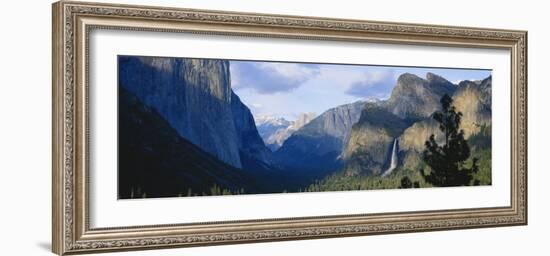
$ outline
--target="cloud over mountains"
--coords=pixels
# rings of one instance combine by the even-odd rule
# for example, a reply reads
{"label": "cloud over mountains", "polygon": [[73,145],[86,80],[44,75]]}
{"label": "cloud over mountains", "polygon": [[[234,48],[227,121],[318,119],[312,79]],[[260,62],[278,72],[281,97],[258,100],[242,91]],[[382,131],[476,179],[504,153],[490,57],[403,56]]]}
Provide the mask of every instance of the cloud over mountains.
{"label": "cloud over mountains", "polygon": [[374,98],[378,99],[385,98],[389,97],[391,90],[395,84],[396,78],[396,73],[392,70],[377,70],[377,71],[364,72],[362,79],[352,83],[349,87],[344,93],[361,98],[370,99]]}
{"label": "cloud over mountains", "polygon": [[233,61],[231,64],[232,87],[237,90],[243,88],[250,88],[261,94],[270,94],[290,91],[297,88],[305,82],[315,77],[319,74],[319,65],[311,64],[282,63],[272,62],[249,62]]}

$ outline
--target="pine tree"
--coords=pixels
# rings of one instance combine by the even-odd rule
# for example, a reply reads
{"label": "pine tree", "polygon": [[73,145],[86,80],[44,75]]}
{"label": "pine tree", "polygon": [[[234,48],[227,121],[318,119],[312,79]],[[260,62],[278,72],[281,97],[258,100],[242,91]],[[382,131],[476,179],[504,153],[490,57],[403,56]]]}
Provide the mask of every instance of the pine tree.
{"label": "pine tree", "polygon": [[408,179],[410,178],[406,176],[402,178],[400,182],[400,186],[398,188],[404,189],[405,188],[412,188],[413,186],[413,185],[410,179]]}
{"label": "pine tree", "polygon": [[456,111],[455,107],[452,105],[453,101],[449,95],[446,94],[440,99],[442,110],[438,111],[433,114],[433,119],[439,123],[439,129],[444,135],[444,145],[439,145],[436,141],[433,133],[426,142],[422,157],[424,161],[430,168],[431,172],[427,175],[422,168],[421,173],[427,182],[435,186],[459,186],[470,185],[474,174],[478,171],[477,158],[474,158],[472,166],[468,168],[464,166],[464,162],[470,157],[470,148],[467,142],[464,138],[464,131],[459,129],[461,121],[462,113]]}

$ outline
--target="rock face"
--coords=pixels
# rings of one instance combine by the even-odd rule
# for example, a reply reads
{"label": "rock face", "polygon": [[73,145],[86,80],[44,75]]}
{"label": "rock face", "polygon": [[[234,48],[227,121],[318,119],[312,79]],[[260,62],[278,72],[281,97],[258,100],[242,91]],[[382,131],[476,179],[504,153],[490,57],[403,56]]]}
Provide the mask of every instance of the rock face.
{"label": "rock face", "polygon": [[425,80],[413,74],[405,73],[398,78],[397,84],[394,88],[386,104],[387,109],[399,117],[405,119],[420,119],[430,116],[440,105],[439,101],[444,94],[452,95],[456,89],[456,85],[453,84],[441,77],[428,72]]}
{"label": "rock face", "polygon": [[434,74],[428,73],[426,79],[407,73],[400,76],[391,96],[387,101],[374,104],[367,104],[361,115],[360,120],[353,127],[344,155],[346,165],[345,170],[348,175],[364,174],[368,175],[377,174],[389,166],[390,149],[395,138],[398,143],[398,166],[409,168],[416,168],[421,161],[421,154],[425,146],[425,142],[433,133],[436,137],[436,141],[443,142],[437,123],[431,118],[432,114],[440,108],[440,99],[445,94],[451,95],[454,100],[453,104],[457,110],[463,113],[461,127],[465,132],[466,138],[480,131],[480,127],[491,125],[491,76],[481,81],[463,81],[459,85],[455,85],[441,77]]}
{"label": "rock face", "polygon": [[343,154],[346,165],[346,175],[353,175],[358,174],[377,175],[381,174],[383,169],[389,167],[393,142],[403,131],[409,124],[403,119],[389,111],[385,107],[375,103],[369,103],[365,105],[359,120],[353,127],[350,138]]}
{"label": "rock face", "polygon": [[[479,133],[483,126],[487,127],[491,126],[491,94],[492,78],[489,77],[481,81],[461,81],[453,95],[453,104],[458,112],[462,112],[461,127],[464,132],[466,138]],[[421,162],[421,154],[425,147],[424,144],[431,134],[435,134],[435,138],[438,143],[443,143],[444,138],[438,127],[438,124],[431,118],[427,118],[415,123],[407,129],[399,138],[401,145],[399,155],[401,159],[401,165],[407,168],[414,168]]]}
{"label": "rock face", "polygon": [[257,130],[253,116],[247,106],[243,104],[235,93],[232,93],[231,108],[237,135],[237,146],[239,150],[239,155],[243,167],[252,171],[251,165],[261,164],[268,168],[268,166],[272,164],[272,153],[265,145]]}
{"label": "rock face", "polygon": [[233,192],[240,191],[254,192],[253,181],[241,171],[220,161],[210,154],[205,152],[189,141],[181,137],[156,110],[143,104],[136,96],[121,87],[119,91],[119,125],[121,132],[119,136],[119,164],[118,195],[119,199],[139,198],[144,196],[149,197],[167,197],[181,195],[191,195],[208,193],[214,185]]}
{"label": "rock face", "polygon": [[261,117],[256,119],[256,123],[258,130],[266,145],[268,147],[273,151],[275,151],[281,147],[284,142],[296,131],[308,123],[316,117],[316,113],[303,113],[294,121],[289,121],[283,118],[268,117]]}
{"label": "rock face", "polygon": [[326,111],[299,129],[291,135],[275,153],[277,161],[289,169],[305,171],[310,170],[324,171],[335,170],[342,167],[341,155],[346,144],[349,139],[353,124],[358,121],[365,102],[358,102],[344,105],[333,108]]}
{"label": "rock face", "polygon": [[463,114],[462,118],[461,127],[464,131],[466,136],[467,137],[480,131],[480,127],[484,125],[487,126],[491,124],[491,97],[492,77],[489,77],[481,81],[471,82],[473,81],[464,81],[460,83],[458,88],[453,97],[455,107]]}
{"label": "rock face", "polygon": [[[122,198],[157,190],[155,197],[167,196],[181,193],[181,182],[194,191],[203,192],[215,185],[232,190],[280,192],[289,188],[298,190],[331,173],[342,170],[348,175],[380,175],[395,165],[414,169],[420,164],[425,142],[432,133],[440,140],[438,125],[430,116],[440,108],[440,99],[445,94],[452,95],[456,109],[463,113],[461,127],[469,138],[482,133],[490,135],[477,139],[479,145],[490,144],[491,110],[491,76],[481,81],[465,81],[456,86],[438,75],[428,73],[425,79],[411,74],[401,74],[388,100],[372,102],[361,101],[332,108],[317,116],[307,113],[293,122],[282,119],[255,120],[248,108],[231,89],[229,62],[221,60],[120,56],[119,61],[119,110],[121,157],[121,173],[130,183],[120,185]],[[396,151],[394,165],[390,165],[394,147]],[[273,147],[268,148],[264,140]]]}
{"label": "rock face", "polygon": [[219,60],[171,58],[151,57],[136,57],[120,56],[119,61],[119,85],[133,94],[147,106],[158,112],[178,133],[182,137],[196,145],[204,151],[213,155],[222,161],[237,168],[247,168],[243,164],[242,157],[248,160],[271,163],[271,153],[265,146],[257,131],[250,111],[231,90],[229,65],[229,61]]}
{"label": "rock face", "polygon": [[425,119],[417,122],[405,130],[398,139],[400,142],[399,153],[400,165],[409,168],[414,168],[421,163],[421,155],[425,147],[426,140],[434,133],[437,143],[442,143],[444,139],[439,129],[436,121],[430,118]]}

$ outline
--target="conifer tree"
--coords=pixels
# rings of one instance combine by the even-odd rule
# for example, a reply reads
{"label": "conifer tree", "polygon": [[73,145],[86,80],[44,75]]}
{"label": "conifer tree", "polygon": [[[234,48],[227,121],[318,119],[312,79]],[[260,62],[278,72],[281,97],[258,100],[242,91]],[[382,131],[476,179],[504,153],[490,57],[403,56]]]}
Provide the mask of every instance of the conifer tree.
{"label": "conifer tree", "polygon": [[397,188],[402,188],[400,189],[407,188],[412,188],[413,186],[413,185],[410,179],[406,176],[402,178],[400,182],[400,186]]}
{"label": "conifer tree", "polygon": [[[464,166],[464,162],[470,157],[470,148],[467,142],[464,138],[464,131],[459,129],[461,121],[462,113],[456,111],[455,107],[452,105],[453,101],[449,95],[445,94],[440,101],[442,109],[433,114],[433,119],[439,123],[439,128],[444,136],[444,144],[440,145],[436,142],[434,133],[430,136],[428,141],[425,142],[425,149],[422,156],[424,162],[429,166],[431,171],[427,174],[422,168],[421,173],[425,181],[435,186],[460,186],[471,185],[473,174],[477,173],[478,169],[478,159],[474,158],[470,168]],[[479,182],[474,181],[474,184]]]}

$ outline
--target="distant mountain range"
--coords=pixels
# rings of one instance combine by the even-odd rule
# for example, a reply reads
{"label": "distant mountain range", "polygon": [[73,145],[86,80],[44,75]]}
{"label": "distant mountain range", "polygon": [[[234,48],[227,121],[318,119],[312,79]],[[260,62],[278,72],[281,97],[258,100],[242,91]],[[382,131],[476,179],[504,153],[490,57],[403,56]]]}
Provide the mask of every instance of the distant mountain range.
{"label": "distant mountain range", "polygon": [[327,172],[336,170],[342,167],[341,154],[349,139],[352,127],[359,119],[365,102],[360,101],[353,103],[344,105],[333,108],[326,111],[292,134],[274,154],[276,161],[286,169],[289,169],[295,172],[301,172],[306,173],[312,177],[318,178]]}
{"label": "distant mountain range", "polygon": [[295,132],[307,124],[316,117],[316,113],[303,113],[294,121],[289,121],[281,117],[267,116],[261,116],[255,119],[255,122],[259,133],[266,145],[268,147],[273,151],[278,150],[287,139]]}
{"label": "distant mountain range", "polygon": [[380,175],[391,166],[415,168],[421,163],[420,156],[427,138],[432,134],[439,134],[438,127],[430,116],[440,107],[439,101],[444,94],[452,95],[457,110],[462,112],[462,126],[467,137],[478,134],[482,127],[491,127],[491,77],[478,81],[464,81],[456,85],[437,75],[428,73],[425,79],[412,74],[401,74],[388,100],[360,101],[331,108],[317,116],[311,113],[302,114],[295,122],[278,117],[253,117],[249,109],[231,89],[228,61],[199,59],[134,57],[119,57],[119,119],[120,127],[119,194],[127,198],[134,193],[167,196],[184,193],[190,189],[198,194],[208,193],[212,186],[219,186],[229,191],[244,190],[249,193],[292,191],[338,171],[351,175]]}

